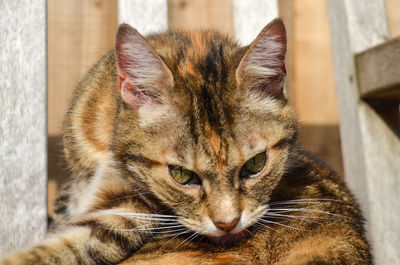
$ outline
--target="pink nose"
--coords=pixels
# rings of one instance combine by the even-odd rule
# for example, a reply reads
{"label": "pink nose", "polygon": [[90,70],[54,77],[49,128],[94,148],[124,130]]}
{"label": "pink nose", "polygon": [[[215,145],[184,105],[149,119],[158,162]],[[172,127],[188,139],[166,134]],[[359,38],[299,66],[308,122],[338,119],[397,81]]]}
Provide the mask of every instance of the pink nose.
{"label": "pink nose", "polygon": [[239,222],[239,218],[236,218],[231,221],[232,222],[226,223],[219,222],[215,223],[214,221],[215,226],[222,230],[226,232],[228,232],[234,229],[234,228],[237,224]]}

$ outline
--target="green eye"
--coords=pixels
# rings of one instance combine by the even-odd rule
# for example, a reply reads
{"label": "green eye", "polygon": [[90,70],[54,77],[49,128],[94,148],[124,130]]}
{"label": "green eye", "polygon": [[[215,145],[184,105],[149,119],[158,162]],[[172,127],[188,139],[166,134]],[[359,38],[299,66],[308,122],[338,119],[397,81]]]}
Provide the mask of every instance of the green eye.
{"label": "green eye", "polygon": [[178,166],[170,166],[169,168],[171,176],[180,184],[182,185],[193,184],[198,184],[200,183],[199,179],[195,173],[182,167]]}
{"label": "green eye", "polygon": [[241,178],[246,178],[253,177],[263,169],[266,163],[266,152],[262,152],[253,157],[246,162],[243,166],[240,173]]}

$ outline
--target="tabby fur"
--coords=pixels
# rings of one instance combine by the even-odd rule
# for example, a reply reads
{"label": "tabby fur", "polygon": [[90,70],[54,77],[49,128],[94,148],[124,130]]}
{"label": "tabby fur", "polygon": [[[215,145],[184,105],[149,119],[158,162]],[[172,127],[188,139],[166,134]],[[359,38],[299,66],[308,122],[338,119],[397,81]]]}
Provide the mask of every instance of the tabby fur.
{"label": "tabby fur", "polygon": [[[170,32],[143,37],[134,29],[127,25],[121,25],[117,33],[115,49],[103,57],[88,73],[75,92],[65,120],[63,137],[65,157],[70,168],[71,180],[58,197],[55,208],[55,225],[47,239],[32,248],[5,257],[0,264],[169,264],[373,264],[364,232],[361,213],[353,197],[341,178],[328,167],[300,149],[296,142],[297,126],[296,114],[284,94],[286,40],[284,24],[278,18],[266,26],[251,46],[241,47],[229,38],[213,31]],[[244,163],[257,154],[267,150],[267,163],[259,176],[240,180],[239,172]],[[174,181],[168,171],[168,165],[180,165],[198,174],[202,185],[181,185]],[[231,222],[240,219],[229,233],[217,228],[214,224]]]}

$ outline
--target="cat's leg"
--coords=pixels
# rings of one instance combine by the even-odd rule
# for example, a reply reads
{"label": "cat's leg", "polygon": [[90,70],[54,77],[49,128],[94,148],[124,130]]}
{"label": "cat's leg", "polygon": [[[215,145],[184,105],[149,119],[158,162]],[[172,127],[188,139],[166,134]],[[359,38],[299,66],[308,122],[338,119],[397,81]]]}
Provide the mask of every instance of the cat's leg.
{"label": "cat's leg", "polygon": [[178,265],[197,264],[220,265],[244,265],[253,264],[249,260],[242,256],[238,253],[233,251],[231,253],[227,252],[223,253],[213,253],[209,251],[197,250],[185,251],[166,253],[162,255],[155,255],[150,253],[147,255],[134,255],[130,258],[122,263],[120,265],[160,265],[171,264]]}
{"label": "cat's leg", "polygon": [[287,255],[274,265],[325,265],[359,264],[368,265],[372,264],[371,256],[369,252],[368,246],[358,232],[351,227],[344,225],[334,225],[325,227],[321,230],[306,237],[302,240],[292,243]]}
{"label": "cat's leg", "polygon": [[12,254],[0,260],[0,265],[19,265],[28,264],[32,265],[55,264],[116,264],[127,258],[145,242],[146,238],[151,235],[145,230],[136,231],[134,227],[149,227],[154,225],[154,223],[147,223],[143,220],[139,221],[131,220],[112,214],[112,210],[108,210],[108,214],[96,213],[90,214],[85,217],[58,228],[58,232],[51,235],[45,240],[34,247],[30,249]]}
{"label": "cat's leg", "polygon": [[[160,220],[165,220],[158,214],[156,219],[152,214],[155,210],[141,195],[138,191],[112,171],[103,171],[99,174],[95,174],[90,184],[86,185],[82,192],[82,198],[76,197],[70,200],[76,203],[70,203],[71,207],[68,211],[72,216],[65,224],[58,225],[53,233],[33,248],[10,255],[0,260],[0,265],[47,264],[115,264],[121,262],[141,247],[146,240],[151,236],[151,229],[157,227]],[[169,217],[169,221],[175,221]]]}

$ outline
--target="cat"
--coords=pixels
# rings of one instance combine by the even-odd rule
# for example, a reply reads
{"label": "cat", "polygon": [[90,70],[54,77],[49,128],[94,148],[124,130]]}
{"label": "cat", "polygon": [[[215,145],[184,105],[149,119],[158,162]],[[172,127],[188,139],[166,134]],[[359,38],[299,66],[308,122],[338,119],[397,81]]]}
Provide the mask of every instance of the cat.
{"label": "cat", "polygon": [[363,227],[363,218],[355,200],[341,178],[331,169],[298,146],[296,139],[298,124],[294,110],[287,100],[284,89],[286,72],[285,68],[286,36],[284,24],[280,19],[275,19],[264,28],[250,46],[241,47],[229,37],[213,31],[168,32],[144,37],[127,24],[120,25],[116,36],[115,49],[106,55],[89,71],[75,92],[64,122],[64,151],[72,179],[58,196],[54,217],[55,225],[48,237],[34,247],[5,257],[0,264],[283,264],[372,264],[372,259]]}

